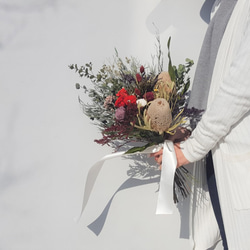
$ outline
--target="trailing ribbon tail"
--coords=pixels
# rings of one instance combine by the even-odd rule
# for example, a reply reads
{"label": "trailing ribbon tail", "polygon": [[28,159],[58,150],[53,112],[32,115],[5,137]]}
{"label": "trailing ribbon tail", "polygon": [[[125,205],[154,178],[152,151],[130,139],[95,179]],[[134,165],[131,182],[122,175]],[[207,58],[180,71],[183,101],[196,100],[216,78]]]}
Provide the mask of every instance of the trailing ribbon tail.
{"label": "trailing ribbon tail", "polygon": [[[173,145],[172,141],[165,141],[163,145],[163,156],[161,175],[160,182],[160,186],[157,205],[156,214],[172,214],[174,205],[173,196],[173,188],[175,171],[177,162]],[[81,212],[79,218],[75,221],[79,221],[82,215],[87,204],[93,188],[96,180],[101,169],[105,161],[111,159],[122,156],[126,156],[126,151],[122,151],[104,156],[104,157],[93,165],[90,169],[87,176],[84,193],[82,207]],[[149,147],[143,151],[134,153],[132,154],[148,154],[157,152],[162,146],[155,146]]]}
{"label": "trailing ribbon tail", "polygon": [[111,154],[105,156],[100,160],[93,165],[90,169],[87,176],[84,192],[82,207],[81,212],[78,219],[74,219],[77,221],[79,221],[82,215],[87,204],[93,188],[96,180],[101,169],[105,161],[109,159],[115,158],[121,156],[125,154],[125,151],[121,151],[123,152],[119,152]]}
{"label": "trailing ribbon tail", "polygon": [[174,179],[177,163],[177,161],[173,143],[172,141],[165,141],[164,143],[163,150],[162,165],[160,183],[156,213],[157,214],[172,214],[173,212],[174,203],[173,198],[173,191]]}

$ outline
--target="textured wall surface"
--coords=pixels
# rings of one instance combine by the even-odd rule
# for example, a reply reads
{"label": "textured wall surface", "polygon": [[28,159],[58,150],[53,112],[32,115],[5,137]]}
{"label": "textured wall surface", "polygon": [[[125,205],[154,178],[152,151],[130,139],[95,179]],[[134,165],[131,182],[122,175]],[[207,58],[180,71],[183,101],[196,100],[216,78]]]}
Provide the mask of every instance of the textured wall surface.
{"label": "textured wall surface", "polygon": [[[76,223],[73,218],[80,214],[84,186],[88,170],[98,159],[112,152],[110,148],[97,145],[93,140],[100,137],[98,129],[83,115],[78,102],[78,92],[74,86],[76,81],[82,81],[67,66],[72,63],[83,64],[92,60],[97,69],[107,58],[111,58],[116,47],[122,56],[133,56],[150,63],[151,55],[155,53],[155,33],[157,28],[161,36],[163,52],[166,52],[166,40],[172,35],[172,58],[175,64],[183,63],[187,56],[196,62],[208,19],[209,1],[192,0],[188,1],[176,0],[130,0],[124,1],[102,0],[0,0],[0,137],[0,250],[97,250],[101,249],[114,250],[140,250],[189,249],[188,232],[188,200],[177,206],[173,215],[155,215],[158,184],[158,178],[149,175],[146,179],[139,175],[131,178],[136,161],[122,158],[107,161],[98,178],[91,197],[80,222]],[[150,168],[154,162],[144,158],[144,163],[139,166],[139,171]]]}

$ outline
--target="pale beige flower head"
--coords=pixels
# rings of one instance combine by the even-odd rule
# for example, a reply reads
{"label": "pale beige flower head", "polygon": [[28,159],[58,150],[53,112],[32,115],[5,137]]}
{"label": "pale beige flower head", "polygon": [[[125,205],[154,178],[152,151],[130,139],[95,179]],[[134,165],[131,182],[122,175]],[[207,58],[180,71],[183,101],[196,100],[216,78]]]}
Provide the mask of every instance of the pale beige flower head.
{"label": "pale beige flower head", "polygon": [[153,100],[148,108],[147,113],[147,118],[149,119],[152,130],[153,130],[162,134],[163,132],[168,130],[172,122],[172,116],[170,107],[168,102],[163,98],[158,98],[154,100]]}
{"label": "pale beige flower head", "polygon": [[170,95],[173,93],[175,93],[175,82],[172,81],[168,72],[164,71],[158,75],[158,79],[156,84],[154,88],[155,88],[156,96],[156,97],[160,98],[164,98],[168,100]]}

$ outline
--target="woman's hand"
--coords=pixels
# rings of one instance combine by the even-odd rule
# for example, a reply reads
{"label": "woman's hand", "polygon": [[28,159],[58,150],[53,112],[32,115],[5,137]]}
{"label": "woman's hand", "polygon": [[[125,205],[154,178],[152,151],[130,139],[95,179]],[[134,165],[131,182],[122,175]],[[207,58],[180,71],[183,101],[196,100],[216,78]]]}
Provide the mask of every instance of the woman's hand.
{"label": "woman's hand", "polygon": [[[177,128],[176,132],[174,135],[170,135],[168,138],[168,140],[170,140],[174,143],[174,147],[176,155],[177,161],[177,168],[184,165],[188,164],[189,162],[185,157],[180,147],[180,142],[186,140],[191,135],[191,131],[183,127],[179,127],[181,128]],[[158,165],[159,164],[161,170],[163,149],[162,149],[157,152],[150,155],[152,158],[153,156]]]}
{"label": "woman's hand", "polygon": [[[176,168],[180,167],[189,163],[190,163],[185,157],[180,147],[180,143],[175,143],[174,146],[176,156],[177,160],[177,164]],[[154,158],[157,163],[160,167],[158,168],[161,169],[162,162],[163,150],[164,149],[162,149],[155,153],[153,153],[149,156],[154,157]]]}
{"label": "woman's hand", "polygon": [[163,149],[159,150],[158,152],[154,153],[153,153],[149,156],[154,157],[155,160],[160,167],[161,170],[162,159]]}
{"label": "woman's hand", "polygon": [[175,153],[176,153],[177,162],[177,166],[176,166],[177,168],[190,163],[186,158],[183,153],[180,147],[180,143],[175,143],[177,144],[174,144]]}

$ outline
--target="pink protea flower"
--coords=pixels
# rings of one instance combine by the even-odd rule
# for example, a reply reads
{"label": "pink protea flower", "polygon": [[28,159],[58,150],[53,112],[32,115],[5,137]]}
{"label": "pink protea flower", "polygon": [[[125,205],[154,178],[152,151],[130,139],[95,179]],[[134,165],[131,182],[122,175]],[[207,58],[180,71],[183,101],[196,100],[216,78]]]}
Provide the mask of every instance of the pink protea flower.
{"label": "pink protea flower", "polygon": [[120,122],[124,120],[126,112],[126,109],[122,106],[118,108],[117,108],[115,112],[115,117],[119,122],[120,120]]}

